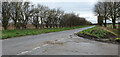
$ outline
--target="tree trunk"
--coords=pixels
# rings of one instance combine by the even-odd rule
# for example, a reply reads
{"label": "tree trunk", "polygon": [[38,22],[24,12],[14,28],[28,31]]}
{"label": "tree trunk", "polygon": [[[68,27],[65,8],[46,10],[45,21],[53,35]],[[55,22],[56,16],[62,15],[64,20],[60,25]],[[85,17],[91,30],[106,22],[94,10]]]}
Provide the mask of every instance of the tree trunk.
{"label": "tree trunk", "polygon": [[117,24],[119,24],[118,27],[118,36],[120,39],[120,22]]}
{"label": "tree trunk", "polygon": [[35,25],[35,28],[38,29],[38,25]]}
{"label": "tree trunk", "polygon": [[48,28],[48,25],[46,23],[46,28]]}
{"label": "tree trunk", "polygon": [[103,17],[99,16],[98,17],[98,25],[101,26],[103,25]]}
{"label": "tree trunk", "polygon": [[50,24],[50,28],[52,28],[52,24]]}
{"label": "tree trunk", "polygon": [[113,19],[112,21],[113,25],[113,29],[116,29],[116,24],[115,26],[116,22],[115,21],[117,20]]}
{"label": "tree trunk", "polygon": [[107,21],[105,17],[105,21],[104,26],[107,27]]}
{"label": "tree trunk", "polygon": [[27,29],[27,26],[25,25],[24,24],[23,29]]}
{"label": "tree trunk", "polygon": [[41,18],[41,29],[43,29],[43,18]]}
{"label": "tree trunk", "polygon": [[7,30],[7,26],[4,26],[4,30]]}

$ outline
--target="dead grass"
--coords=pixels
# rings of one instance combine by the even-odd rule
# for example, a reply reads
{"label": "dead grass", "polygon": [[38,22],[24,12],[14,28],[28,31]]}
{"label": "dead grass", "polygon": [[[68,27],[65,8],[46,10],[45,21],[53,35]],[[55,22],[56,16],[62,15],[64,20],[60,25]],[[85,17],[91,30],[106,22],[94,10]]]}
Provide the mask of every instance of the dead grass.
{"label": "dead grass", "polygon": [[117,37],[118,35],[118,29],[113,29],[109,27],[105,28],[107,27],[98,26],[98,28],[102,28],[103,30],[108,31],[114,33]]}

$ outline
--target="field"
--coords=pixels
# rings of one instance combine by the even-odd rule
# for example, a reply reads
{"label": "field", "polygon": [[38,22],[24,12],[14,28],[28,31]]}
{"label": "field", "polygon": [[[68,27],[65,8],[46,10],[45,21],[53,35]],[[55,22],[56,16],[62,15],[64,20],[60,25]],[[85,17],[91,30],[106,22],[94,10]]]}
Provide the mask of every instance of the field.
{"label": "field", "polygon": [[21,36],[32,35],[44,33],[55,32],[66,30],[75,29],[79,28],[88,27],[88,25],[84,26],[80,26],[72,27],[58,28],[54,28],[40,29],[33,29],[19,30],[12,30],[14,29],[4,30],[2,32],[2,39],[5,39],[13,37],[17,37]]}

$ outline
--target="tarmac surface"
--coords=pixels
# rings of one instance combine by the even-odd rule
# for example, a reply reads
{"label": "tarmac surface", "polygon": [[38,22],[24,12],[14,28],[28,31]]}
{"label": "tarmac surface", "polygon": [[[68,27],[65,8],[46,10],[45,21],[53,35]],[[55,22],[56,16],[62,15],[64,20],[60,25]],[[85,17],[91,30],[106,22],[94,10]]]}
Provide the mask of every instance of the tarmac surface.
{"label": "tarmac surface", "polygon": [[90,26],[92,27],[88,27],[76,29],[63,31],[57,32],[46,33],[42,34],[34,35],[19,37],[12,38],[8,39],[2,40],[2,54],[5,55],[118,55],[118,45],[114,44],[99,42],[91,40],[85,39],[84,39],[81,37],[76,36],[74,33],[76,33],[80,31],[94,27],[95,26]]}

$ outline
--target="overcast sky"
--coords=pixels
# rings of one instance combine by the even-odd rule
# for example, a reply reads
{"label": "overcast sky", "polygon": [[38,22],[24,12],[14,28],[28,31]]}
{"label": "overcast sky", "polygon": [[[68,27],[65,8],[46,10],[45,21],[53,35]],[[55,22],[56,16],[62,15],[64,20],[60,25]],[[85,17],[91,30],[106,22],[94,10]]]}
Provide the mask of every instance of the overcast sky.
{"label": "overcast sky", "polygon": [[97,23],[97,18],[94,14],[93,10],[94,6],[97,1],[95,0],[29,0],[34,4],[35,4],[39,3],[43,5],[47,6],[52,9],[55,8],[59,8],[64,11],[68,13],[73,12],[77,14],[79,14],[80,17],[83,17],[87,19],[87,20],[92,22],[93,23]]}

